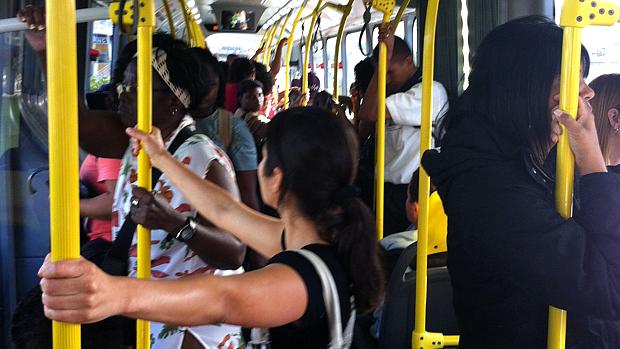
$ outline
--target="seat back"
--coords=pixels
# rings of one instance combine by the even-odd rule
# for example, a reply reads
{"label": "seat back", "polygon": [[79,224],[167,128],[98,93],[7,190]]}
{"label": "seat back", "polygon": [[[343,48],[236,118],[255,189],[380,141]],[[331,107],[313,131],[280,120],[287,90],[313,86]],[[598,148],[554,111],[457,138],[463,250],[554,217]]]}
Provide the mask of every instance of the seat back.
{"label": "seat back", "polygon": [[[411,346],[411,337],[414,325],[415,303],[416,296],[415,291],[415,270],[409,267],[417,256],[417,242],[405,249],[399,259],[389,281],[386,291],[379,344],[379,349],[398,348],[407,348]],[[446,334],[458,334],[458,327],[452,301],[452,286],[447,268],[446,266],[428,268],[427,319],[426,330],[434,332],[440,332]]]}

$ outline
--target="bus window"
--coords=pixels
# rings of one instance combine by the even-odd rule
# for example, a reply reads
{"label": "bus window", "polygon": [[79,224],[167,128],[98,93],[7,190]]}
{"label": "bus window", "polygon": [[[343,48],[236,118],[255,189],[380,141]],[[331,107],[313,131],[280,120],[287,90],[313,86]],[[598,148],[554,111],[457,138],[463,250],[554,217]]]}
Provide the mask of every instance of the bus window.
{"label": "bus window", "polygon": [[[613,72],[620,72],[620,25],[615,25],[607,27],[589,26],[582,30],[582,43],[588,50],[590,57],[590,70],[587,79],[588,82],[601,75]],[[564,0],[555,0],[555,12],[556,22],[559,23],[562,7]]]}
{"label": "bus window", "polygon": [[324,90],[326,86],[325,81],[325,77],[324,73],[325,65],[323,58],[323,49],[321,49],[324,43],[317,41],[312,48],[313,61],[314,67],[309,70],[314,72],[318,78],[320,82],[320,90]]}
{"label": "bus window", "polygon": [[89,82],[88,91],[96,91],[104,85],[110,83],[112,64],[112,54],[113,44],[112,46],[113,26],[111,20],[101,20],[93,22],[92,27],[91,44],[89,52],[89,58],[90,66],[88,67],[89,77]]}
{"label": "bus window", "polygon": [[335,69],[339,69],[338,74],[338,95],[342,95],[342,88],[341,83],[343,74],[342,67],[342,54],[339,55],[339,62],[334,62],[334,57],[336,41],[336,37],[331,37],[333,38],[328,39],[326,44],[328,61],[327,65],[328,69],[328,80],[324,89],[333,94],[333,81],[334,73]]}
{"label": "bus window", "polygon": [[[347,81],[348,85],[343,94],[345,95],[349,95],[349,85],[355,81],[354,69],[355,65],[361,61],[365,58],[364,54],[360,51],[359,45],[359,41],[360,31],[356,32],[348,33],[346,37],[346,46],[345,50],[347,59]],[[365,41],[363,38],[362,43],[365,50],[367,50]]]}
{"label": "bus window", "polygon": [[405,38],[405,25],[404,21],[400,21],[397,26],[395,31],[395,35],[403,39]]}

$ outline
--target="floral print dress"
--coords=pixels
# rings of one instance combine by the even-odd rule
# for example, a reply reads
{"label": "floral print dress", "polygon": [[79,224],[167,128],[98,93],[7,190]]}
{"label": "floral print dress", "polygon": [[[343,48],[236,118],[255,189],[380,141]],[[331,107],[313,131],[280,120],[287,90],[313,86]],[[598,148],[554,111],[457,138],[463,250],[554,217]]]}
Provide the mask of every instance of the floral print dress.
{"label": "floral print dress", "polygon": [[[232,275],[241,273],[244,269],[232,270],[220,270],[208,265],[185,244],[174,239],[164,230],[151,230],[151,279],[176,279],[191,275]],[[151,322],[151,348],[158,349],[180,348],[186,332],[190,333],[206,348],[221,349],[236,349],[241,345],[240,327],[226,324],[218,324],[203,326],[183,327]],[[197,133],[184,142],[175,153],[174,157],[202,177],[206,176],[210,163],[215,160],[224,167],[233,179],[235,175],[232,164],[223,151],[216,146],[204,135]],[[128,149],[123,158],[114,198],[112,220],[112,231],[115,239],[129,212],[132,187],[137,185],[137,158],[132,155],[131,149]],[[166,198],[173,208],[189,216],[196,217],[196,211],[179,191],[162,175],[155,187],[155,191]],[[137,277],[137,236],[135,234],[130,252],[128,276]],[[187,115],[165,143],[167,148],[181,129],[195,121]]]}

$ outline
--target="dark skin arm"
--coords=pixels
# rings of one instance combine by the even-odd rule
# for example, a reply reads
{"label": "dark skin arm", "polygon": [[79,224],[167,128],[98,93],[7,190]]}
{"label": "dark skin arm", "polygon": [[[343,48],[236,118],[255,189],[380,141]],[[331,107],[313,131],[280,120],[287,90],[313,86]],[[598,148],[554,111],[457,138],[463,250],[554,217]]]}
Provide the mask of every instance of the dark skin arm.
{"label": "dark skin arm", "polygon": [[239,189],[241,200],[245,205],[259,211],[259,203],[257,195],[257,173],[256,169],[251,171],[236,171],[236,176],[237,184]]}
{"label": "dark skin arm", "polygon": [[[219,269],[237,269],[243,262],[246,250],[246,246],[229,233],[218,228],[202,217],[198,216],[197,232],[190,240],[186,242],[190,249],[196,253],[204,262]],[[132,192],[134,198],[139,200],[139,206],[131,206],[131,216],[134,221],[150,229],[162,229],[175,236],[186,223],[187,217],[170,206],[166,199],[158,194],[154,195],[142,188],[134,188]],[[214,161],[210,166],[205,179],[232,193],[237,193],[233,181],[228,177],[224,168],[218,163]]]}
{"label": "dark skin arm", "polygon": [[[373,122],[377,120],[377,116],[378,100],[377,96],[378,90],[378,67],[377,67],[366,91],[359,110],[358,116],[360,120]],[[387,47],[387,65],[389,66],[392,57],[394,42],[393,30],[389,24],[382,24],[379,30],[379,42],[384,42]],[[387,121],[391,116],[388,109],[386,108],[385,117]]]}
{"label": "dark skin arm", "polygon": [[275,79],[279,72],[281,68],[281,65],[282,53],[284,45],[287,44],[288,40],[287,38],[283,38],[278,44],[277,48],[276,49],[273,61],[271,62],[270,69],[270,74],[273,79]]}
{"label": "dark skin arm", "polygon": [[[121,124],[117,113],[106,111],[95,111],[89,110],[84,102],[84,98],[80,97],[78,101],[79,123],[79,137],[81,147],[89,153],[98,157],[113,158],[121,158],[128,146],[129,140],[124,131],[125,127]],[[46,65],[45,10],[43,7],[38,7],[28,6],[21,9],[17,14],[17,18],[21,21],[26,23],[32,29],[25,31],[25,37],[37,55],[41,64],[44,73],[46,74]]]}
{"label": "dark skin arm", "polygon": [[84,199],[80,199],[80,216],[97,219],[110,220],[111,218],[114,191],[117,180],[106,180],[104,183],[106,187],[106,192],[92,198]]}

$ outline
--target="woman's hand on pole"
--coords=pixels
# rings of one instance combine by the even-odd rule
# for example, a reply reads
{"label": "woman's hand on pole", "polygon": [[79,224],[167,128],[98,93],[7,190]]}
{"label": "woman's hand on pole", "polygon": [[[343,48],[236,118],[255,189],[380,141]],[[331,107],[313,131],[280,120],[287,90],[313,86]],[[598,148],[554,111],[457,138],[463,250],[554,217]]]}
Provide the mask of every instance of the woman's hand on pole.
{"label": "woman's hand on pole", "polygon": [[149,156],[152,165],[159,168],[161,162],[160,160],[167,156],[171,156],[166,148],[159,129],[154,126],[150,135],[135,128],[127,128],[126,133],[131,137],[132,147],[132,152],[136,157],[141,149],[144,149]]}
{"label": "woman's hand on pole", "polygon": [[16,16],[16,18],[27,25],[29,29],[25,31],[25,37],[28,42],[36,53],[40,53],[45,52],[46,48],[45,13],[45,8],[37,6],[28,5],[19,10]]}

